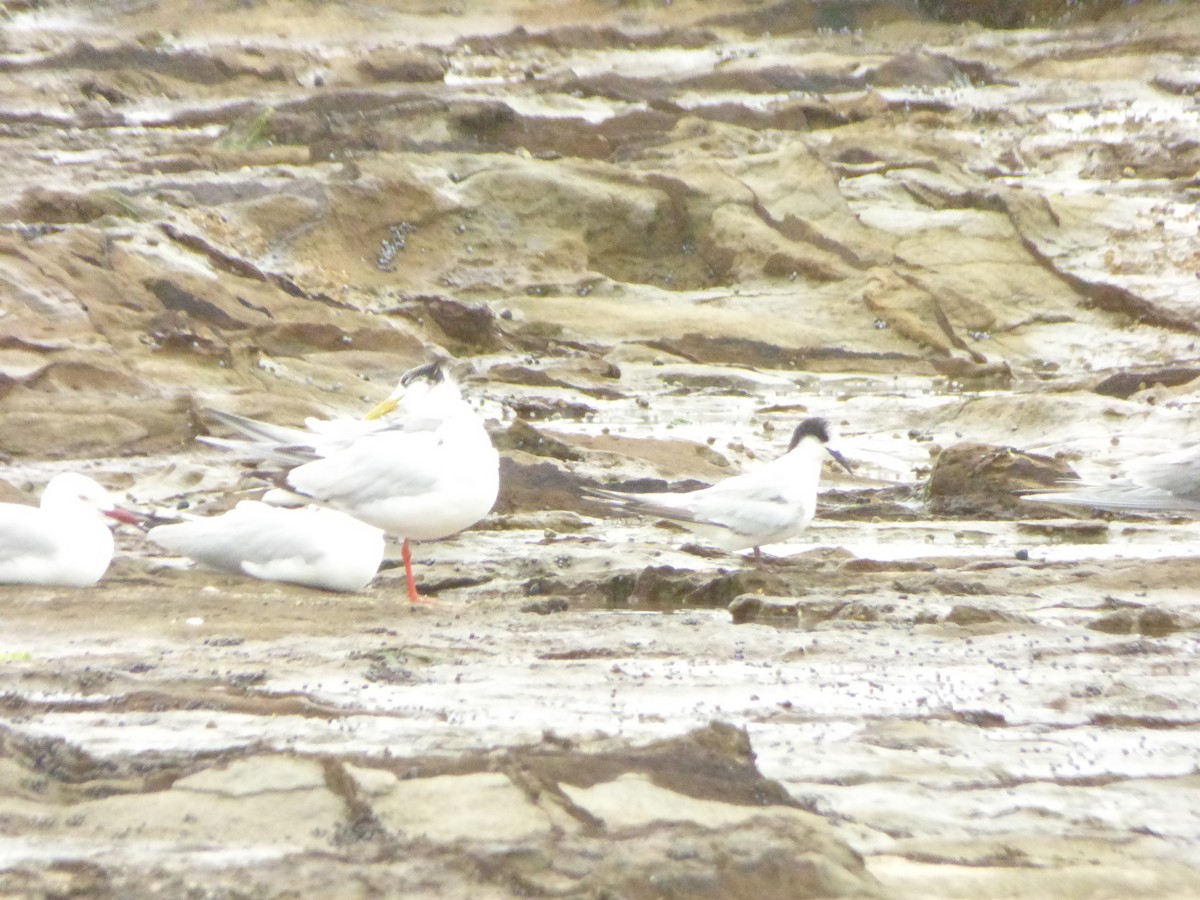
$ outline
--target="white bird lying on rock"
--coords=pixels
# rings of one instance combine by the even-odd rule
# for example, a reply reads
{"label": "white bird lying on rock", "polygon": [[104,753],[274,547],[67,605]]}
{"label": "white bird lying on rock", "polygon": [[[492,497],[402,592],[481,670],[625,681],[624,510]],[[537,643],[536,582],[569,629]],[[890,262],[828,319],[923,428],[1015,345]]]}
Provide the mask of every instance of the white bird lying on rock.
{"label": "white bird lying on rock", "polygon": [[242,501],[233,509],[220,515],[151,527],[145,537],[170,551],[217,569],[251,576],[259,579],[289,582],[332,591],[351,592],[362,590],[373,579],[383,558],[384,531],[333,510],[315,507],[282,508],[255,501]]}
{"label": "white bird lying on rock", "polygon": [[815,513],[817,490],[824,458],[832,457],[849,471],[850,467],[840,453],[827,445],[830,439],[828,422],[820,418],[808,418],[796,426],[787,452],[778,458],[744,474],[731,477],[713,486],[684,493],[629,493],[600,489],[588,489],[588,493],[598,496],[621,511],[662,518],[679,524],[721,548],[731,552],[754,548],[755,559],[760,557],[759,547],[787,540],[801,533],[809,524]]}
{"label": "white bird lying on rock", "polygon": [[1119,511],[1200,513],[1200,444],[1181,449],[1136,460],[1127,465],[1122,476],[1103,482],[1071,482],[1065,485],[1067,490],[1024,494],[1023,500],[1069,505],[1079,505]]}
{"label": "white bird lying on rock", "polygon": [[215,411],[213,416],[251,440],[200,438],[207,443],[275,460],[291,466],[279,476],[277,487],[262,498],[269,503],[288,505],[313,503],[340,511],[401,538],[409,600],[420,601],[412,574],[410,540],[433,540],[448,537],[476,523],[491,510],[499,490],[499,457],[478,415],[468,406],[444,362],[438,361],[407,371],[390,397],[367,414],[370,426],[346,426],[346,420],[331,420],[323,426],[310,419],[308,431],[290,429]]}
{"label": "white bird lying on rock", "polygon": [[106,489],[90,478],[76,473],[63,473],[54,477],[44,488],[38,507],[9,503],[0,504],[0,583],[74,586],[79,587],[94,585],[108,568],[114,552],[114,540],[105,516],[136,525],[137,519],[132,513],[117,506]]}

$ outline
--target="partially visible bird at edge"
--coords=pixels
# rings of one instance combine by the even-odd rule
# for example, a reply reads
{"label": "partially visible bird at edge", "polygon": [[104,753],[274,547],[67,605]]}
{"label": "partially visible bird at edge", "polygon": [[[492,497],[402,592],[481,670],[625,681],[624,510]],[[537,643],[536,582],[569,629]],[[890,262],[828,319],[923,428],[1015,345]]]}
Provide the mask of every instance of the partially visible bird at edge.
{"label": "partially visible bird at edge", "polygon": [[114,540],[106,517],[133,524],[138,520],[133,513],[117,505],[107,490],[91,478],[74,472],[65,472],[56,476],[44,487],[38,507],[16,503],[0,503],[0,583],[84,587],[94,585],[104,574],[111,562],[114,550]]}
{"label": "partially visible bird at edge", "polygon": [[1160,512],[1189,514],[1194,517],[1200,514],[1200,444],[1129,461],[1119,476],[1106,481],[1086,481],[1066,482],[1059,491],[1041,491],[1023,494],[1024,500],[1075,506],[1085,506],[1109,510],[1146,513]]}

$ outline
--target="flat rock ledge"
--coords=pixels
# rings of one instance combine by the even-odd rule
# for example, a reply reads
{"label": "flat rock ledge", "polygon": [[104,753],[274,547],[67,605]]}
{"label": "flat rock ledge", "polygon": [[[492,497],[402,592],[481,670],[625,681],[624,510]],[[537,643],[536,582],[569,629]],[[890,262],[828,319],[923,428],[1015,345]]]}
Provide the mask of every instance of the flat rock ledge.
{"label": "flat rock ledge", "polygon": [[32,739],[8,729],[0,735],[7,756],[0,764],[0,809],[5,855],[27,860],[0,873],[3,896],[191,896],[202,887],[211,896],[274,897],[305,868],[304,882],[324,896],[722,898],[878,897],[883,893],[858,854],[841,841],[823,819],[798,807],[781,786],[758,773],[745,731],[717,722],[682,737],[633,748],[606,739],[587,749],[548,735],[541,744],[448,758],[410,759],[297,754],[263,749],[188,756],[147,754],[118,764],[94,758],[58,739]]}

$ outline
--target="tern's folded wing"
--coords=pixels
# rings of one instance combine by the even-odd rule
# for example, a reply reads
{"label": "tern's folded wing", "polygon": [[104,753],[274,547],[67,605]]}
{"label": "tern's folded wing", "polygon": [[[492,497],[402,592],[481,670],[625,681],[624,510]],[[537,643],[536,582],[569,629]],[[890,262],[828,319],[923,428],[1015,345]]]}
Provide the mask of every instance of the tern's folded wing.
{"label": "tern's folded wing", "polygon": [[443,478],[454,477],[454,473],[447,470],[445,458],[439,455],[437,437],[431,432],[410,433],[386,432],[365,437],[344,450],[293,469],[286,476],[287,487],[299,494],[344,509],[361,508],[388,498],[417,496],[432,490]]}
{"label": "tern's folded wing", "polygon": [[1146,460],[1131,470],[1131,481],[1150,489],[1155,489],[1177,499],[1180,503],[1186,504],[1180,508],[1193,509],[1200,508],[1200,458],[1170,460]]}
{"label": "tern's folded wing", "polygon": [[1041,492],[1023,495],[1023,499],[1039,502],[1134,512],[1200,512],[1200,500],[1179,496],[1168,491],[1136,484],[1123,482],[1101,485],[1082,485],[1074,489],[1054,492]]}
{"label": "tern's folded wing", "polygon": [[247,564],[262,566],[288,559],[307,564],[317,563],[330,552],[331,545],[346,538],[346,530],[356,530],[360,538],[369,539],[379,534],[378,530],[337,513],[312,510],[284,509],[253,501],[244,501],[228,513],[154,528],[147,533],[148,538],[168,550],[225,571],[244,572]]}
{"label": "tern's folded wing", "polygon": [[690,492],[633,494],[595,489],[589,492],[612,502],[623,510],[641,515],[656,516],[674,521],[722,527],[747,535],[780,527],[798,516],[796,506],[773,485],[729,479],[714,486]]}

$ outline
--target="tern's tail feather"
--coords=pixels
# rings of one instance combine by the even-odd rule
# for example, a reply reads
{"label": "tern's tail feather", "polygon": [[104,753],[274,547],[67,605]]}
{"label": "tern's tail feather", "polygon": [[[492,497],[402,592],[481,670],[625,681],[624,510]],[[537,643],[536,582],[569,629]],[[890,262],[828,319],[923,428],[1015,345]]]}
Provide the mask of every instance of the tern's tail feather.
{"label": "tern's tail feather", "polygon": [[1022,500],[1074,506],[1083,506],[1117,511],[1142,512],[1182,512],[1193,513],[1200,512],[1200,502],[1182,498],[1167,491],[1136,485],[1082,486],[1073,490],[1024,494]]}
{"label": "tern's tail feather", "polygon": [[275,425],[217,410],[205,410],[208,415],[245,438],[223,438],[205,435],[198,436],[197,440],[210,445],[260,458],[267,458],[290,464],[302,464],[314,458],[311,448],[311,435],[302,430]]}
{"label": "tern's tail feather", "polygon": [[245,440],[222,438],[200,435],[196,440],[209,445],[236,452],[248,457],[259,459],[269,459],[291,465],[301,465],[315,459],[312,451],[307,447],[277,446]]}
{"label": "tern's tail feather", "polygon": [[634,515],[653,516],[681,523],[710,524],[705,520],[699,519],[689,510],[671,503],[670,498],[674,495],[657,493],[636,494],[615,491],[584,485],[581,489],[584,495],[601,502],[610,508]]}
{"label": "tern's tail feather", "polygon": [[303,430],[284,426],[276,425],[214,409],[206,409],[205,414],[252,441],[280,445],[302,445],[312,438],[312,434]]}

